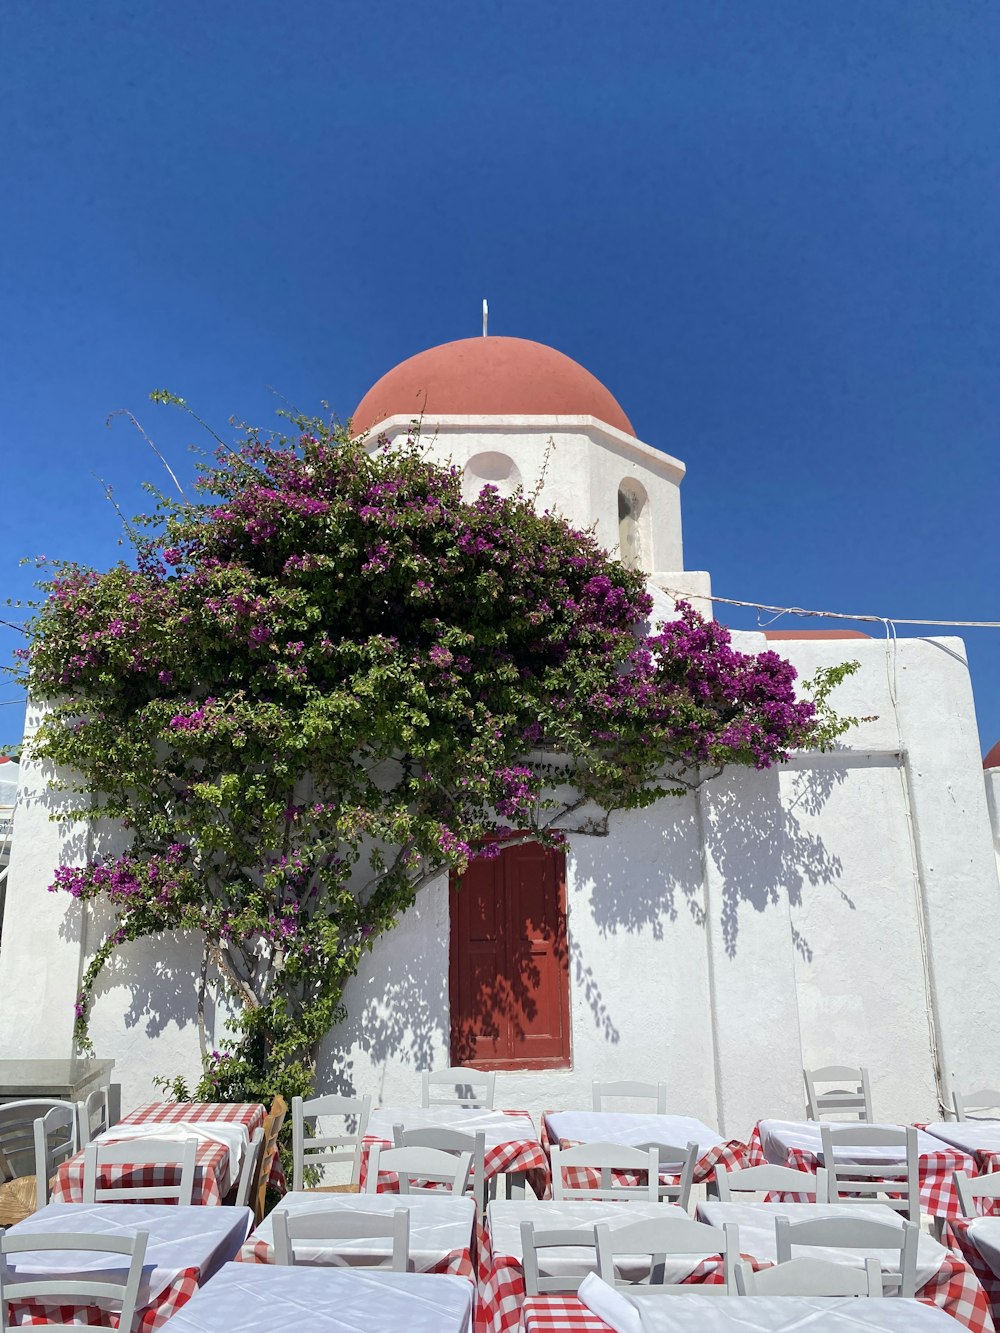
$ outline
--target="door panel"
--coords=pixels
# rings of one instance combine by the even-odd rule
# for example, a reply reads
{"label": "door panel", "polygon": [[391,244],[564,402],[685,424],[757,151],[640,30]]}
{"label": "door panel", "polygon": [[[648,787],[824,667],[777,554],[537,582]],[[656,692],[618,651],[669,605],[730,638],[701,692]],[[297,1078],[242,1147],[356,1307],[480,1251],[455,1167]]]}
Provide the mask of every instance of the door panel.
{"label": "door panel", "polygon": [[472,862],[460,884],[453,884],[451,903],[450,991],[452,1020],[452,1057],[455,1062],[497,1067],[549,1067],[569,1065],[568,952],[566,942],[564,855],[534,843],[508,847],[497,857]]}

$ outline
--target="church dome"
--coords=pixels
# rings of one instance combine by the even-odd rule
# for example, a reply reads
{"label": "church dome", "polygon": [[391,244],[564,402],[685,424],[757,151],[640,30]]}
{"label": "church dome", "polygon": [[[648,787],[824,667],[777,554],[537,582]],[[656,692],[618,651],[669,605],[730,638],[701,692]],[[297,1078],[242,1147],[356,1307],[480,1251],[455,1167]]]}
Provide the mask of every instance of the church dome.
{"label": "church dome", "polygon": [[1000,741],[997,741],[984,758],[983,763],[984,770],[996,768],[1000,768]]}
{"label": "church dome", "polygon": [[546,345],[520,338],[488,336],[464,339],[431,348],[396,365],[369,390],[353,414],[353,433],[363,435],[387,418],[453,415],[476,417],[493,416],[591,416],[634,437],[634,429],[616,399],[594,375],[566,355]]}

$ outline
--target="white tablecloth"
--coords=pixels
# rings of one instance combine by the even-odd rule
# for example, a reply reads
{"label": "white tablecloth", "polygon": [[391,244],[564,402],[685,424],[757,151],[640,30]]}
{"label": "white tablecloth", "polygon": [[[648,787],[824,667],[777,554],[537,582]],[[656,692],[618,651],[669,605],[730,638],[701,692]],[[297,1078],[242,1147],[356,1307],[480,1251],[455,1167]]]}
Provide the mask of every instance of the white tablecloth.
{"label": "white tablecloth", "polygon": [[525,1113],[513,1115],[497,1110],[442,1106],[428,1108],[412,1107],[380,1107],[373,1111],[367,1129],[367,1137],[393,1142],[393,1125],[402,1124],[405,1129],[436,1128],[447,1128],[473,1135],[480,1131],[485,1131],[485,1145],[487,1150],[508,1142],[538,1140],[538,1135],[531,1117]]}
{"label": "white tablecloth", "polygon": [[[113,1204],[50,1204],[9,1229],[8,1234],[22,1236],[31,1233],[82,1233],[120,1237],[145,1229],[149,1234],[138,1303],[140,1308],[153,1302],[184,1268],[198,1267],[203,1282],[236,1256],[252,1225],[252,1212],[247,1208],[158,1205],[139,1203]],[[82,1278],[123,1283],[127,1272],[128,1259],[120,1255],[71,1250],[38,1250],[12,1256],[8,1262],[15,1275],[24,1278]]]}
{"label": "white tablecloth", "polygon": [[[827,1123],[831,1128],[842,1130],[853,1126],[844,1122],[828,1122],[761,1120],[760,1127],[762,1148],[768,1161],[784,1165],[790,1149],[795,1148],[813,1153],[821,1163],[823,1158],[820,1128],[822,1123]],[[905,1161],[905,1146],[901,1144],[898,1148],[866,1146],[837,1148],[836,1161],[882,1164],[895,1164]],[[918,1156],[941,1151],[941,1143],[927,1132],[917,1131]],[[897,1130],[904,1128],[900,1125],[881,1124],[864,1127]]]}
{"label": "white tablecloth", "polygon": [[977,1152],[983,1152],[1000,1154],[1000,1121],[952,1121],[931,1123],[926,1126],[926,1133],[973,1156]]}
{"label": "white tablecloth", "polygon": [[980,1253],[995,1275],[1000,1276],[1000,1217],[982,1217],[971,1222],[968,1231]]}
{"label": "white tablecloth", "polygon": [[[525,1200],[494,1200],[488,1206],[486,1217],[493,1256],[506,1255],[520,1262],[523,1257],[520,1232],[521,1221],[532,1221],[538,1230],[574,1228],[590,1228],[599,1223],[607,1223],[612,1232],[639,1220],[662,1217],[668,1213],[687,1218],[685,1211],[673,1204],[636,1201],[617,1202],[596,1200],[547,1201]],[[542,1271],[550,1275],[579,1271],[582,1264],[594,1257],[594,1251],[577,1246],[541,1251],[539,1262]],[[668,1256],[665,1281],[672,1283],[683,1282],[711,1252],[707,1250],[702,1254]],[[616,1262],[623,1277],[631,1276],[627,1260],[623,1263],[616,1255]],[[643,1270],[648,1271],[648,1255],[638,1262],[635,1277]]]}
{"label": "white tablecloth", "polygon": [[659,1296],[654,1295],[634,1296],[630,1294],[630,1300],[639,1309],[643,1333],[822,1333],[857,1333],[861,1330],[890,1330],[902,1333],[954,1333],[957,1322],[939,1308],[923,1305],[914,1300],[798,1297],[757,1297],[685,1295]]}
{"label": "white tablecloth", "polygon": [[455,1333],[466,1333],[470,1325],[474,1287],[467,1279],[442,1275],[369,1273],[346,1269],[229,1264],[203,1288],[168,1323],[170,1333],[324,1333]]}
{"label": "white tablecloth", "polygon": [[697,1119],[682,1116],[633,1113],[581,1111],[551,1112],[545,1118],[550,1140],[557,1145],[563,1139],[587,1143],[608,1142],[628,1146],[655,1143],[684,1148],[691,1141],[697,1142],[700,1156],[725,1142],[717,1132]]}
{"label": "white tablecloth", "polygon": [[[738,1224],[741,1252],[763,1261],[777,1262],[774,1218],[782,1215],[793,1222],[830,1217],[847,1217],[853,1220],[869,1219],[890,1224],[901,1231],[904,1219],[894,1210],[884,1205],[821,1204],[799,1203],[754,1203],[709,1201],[698,1203],[697,1218],[719,1228],[726,1222]],[[810,1247],[808,1255],[834,1262],[848,1263],[861,1267],[866,1257],[878,1258],[884,1269],[898,1272],[898,1255],[889,1250]],[[918,1236],[916,1284],[918,1290],[935,1276],[949,1252],[929,1235],[923,1232]],[[797,1258],[804,1251],[793,1251]]]}
{"label": "white tablecloth", "polygon": [[162,1140],[182,1142],[193,1139],[198,1143],[214,1143],[226,1148],[229,1154],[228,1177],[230,1184],[236,1180],[249,1142],[247,1128],[241,1124],[218,1121],[185,1120],[165,1123],[150,1123],[127,1125],[121,1124],[113,1126],[97,1137],[97,1143],[116,1143],[134,1140]]}
{"label": "white tablecloth", "polygon": [[[290,1192],[282,1198],[276,1209],[287,1211],[289,1215],[333,1211],[369,1212],[390,1215],[397,1209],[406,1209],[410,1215],[410,1258],[415,1271],[426,1271],[455,1250],[470,1249],[477,1206],[472,1198],[433,1193],[404,1195],[394,1194],[357,1195]],[[355,1252],[359,1258],[390,1254],[392,1245],[387,1241],[358,1239],[336,1241],[338,1253]],[[301,1242],[295,1247],[299,1262],[316,1263],[332,1262],[329,1251],[304,1246]],[[264,1241],[273,1248],[273,1211],[263,1221],[250,1238],[249,1244]]]}

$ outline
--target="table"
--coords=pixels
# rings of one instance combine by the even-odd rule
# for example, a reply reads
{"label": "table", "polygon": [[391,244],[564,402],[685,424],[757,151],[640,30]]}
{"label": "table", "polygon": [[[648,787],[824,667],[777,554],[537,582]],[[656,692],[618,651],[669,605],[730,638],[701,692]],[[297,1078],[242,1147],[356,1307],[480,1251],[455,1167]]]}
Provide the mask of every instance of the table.
{"label": "table", "polygon": [[[947,1333],[955,1324],[941,1311],[914,1301],[872,1301],[853,1298],[789,1297],[755,1297],[687,1295],[659,1296],[654,1294],[629,1297],[639,1310],[643,1333],[799,1333],[858,1333],[858,1329],[898,1333]],[[610,1328],[577,1299],[549,1300],[526,1314],[525,1333],[605,1333]]]}
{"label": "table", "polygon": [[[489,1205],[484,1243],[480,1253],[480,1329],[490,1333],[501,1333],[520,1328],[521,1309],[525,1296],[520,1221],[532,1221],[541,1229],[589,1227],[606,1222],[612,1231],[638,1220],[668,1215],[688,1216],[679,1206],[663,1202],[578,1200],[552,1201],[524,1200],[493,1200]],[[670,1258],[666,1280],[670,1282],[705,1282],[722,1281],[720,1259],[707,1255],[680,1255]],[[542,1262],[546,1272],[577,1271],[588,1253],[583,1249],[571,1248],[546,1254]]]}
{"label": "table", "polygon": [[420,1274],[366,1273],[360,1270],[262,1265],[230,1264],[201,1289],[171,1322],[168,1333],[272,1333],[284,1329],[300,1333],[450,1333],[466,1333],[470,1326],[474,1289],[466,1278]]}
{"label": "table", "polygon": [[[264,1108],[259,1104],[228,1103],[163,1102],[147,1104],[126,1116],[101,1138],[113,1142],[118,1131],[127,1133],[139,1127],[155,1139],[158,1128],[181,1124],[187,1121],[215,1122],[221,1125],[241,1126],[249,1138],[264,1122]],[[193,1203],[205,1205],[220,1205],[235,1182],[230,1152],[225,1144],[209,1141],[199,1145],[197,1152]],[[101,1168],[100,1183],[103,1187],[143,1187],[176,1183],[178,1174],[175,1168],[165,1165],[136,1168],[124,1163]],[[69,1203],[83,1202],[84,1155],[81,1151],[58,1168],[52,1194],[54,1200]]]}
{"label": "table", "polygon": [[[122,1235],[145,1229],[149,1234],[138,1304],[136,1327],[147,1333],[165,1323],[195,1292],[237,1254],[252,1225],[253,1213],[247,1208],[208,1209],[192,1206],[137,1203],[119,1204],[50,1204],[9,1229],[10,1234],[84,1232],[99,1235]],[[128,1264],[121,1256],[81,1251],[39,1251],[13,1256],[9,1264],[16,1275],[24,1277],[81,1277],[104,1272],[122,1281]],[[75,1317],[86,1323],[94,1308],[57,1306],[44,1301],[18,1303],[18,1310],[33,1322],[68,1322]]]}
{"label": "table", "polygon": [[[683,1148],[692,1140],[699,1146],[693,1181],[697,1183],[713,1178],[717,1165],[733,1171],[746,1166],[747,1145],[737,1140],[725,1140],[715,1131],[697,1119],[675,1115],[585,1111],[549,1112],[543,1115],[542,1144],[547,1149],[552,1142],[565,1149],[583,1143],[608,1142],[630,1147],[656,1143]],[[587,1168],[569,1168],[564,1175],[573,1187],[598,1186],[600,1172]],[[613,1172],[615,1184],[638,1184],[638,1172]],[[677,1179],[661,1175],[661,1181]]]}
{"label": "table", "polygon": [[[726,1222],[738,1224],[740,1251],[762,1266],[776,1261],[774,1218],[785,1215],[793,1222],[811,1218],[847,1216],[858,1219],[865,1218],[892,1223],[902,1229],[904,1218],[886,1205],[783,1203],[731,1203],[709,1200],[698,1204],[697,1218],[719,1228]],[[921,1232],[918,1238],[916,1277],[918,1299],[934,1304],[978,1333],[991,1327],[987,1298],[977,1277],[968,1264],[951,1253],[928,1234]],[[853,1262],[859,1265],[867,1257],[877,1257],[886,1269],[892,1268],[893,1259],[887,1250],[809,1248],[812,1255],[835,1262]]]}
{"label": "table", "polygon": [[94,1090],[109,1084],[115,1060],[85,1059],[58,1060],[30,1059],[2,1059],[0,1063],[0,1102],[33,1098],[52,1098],[75,1101],[84,1100]]}
{"label": "table", "polygon": [[[835,1128],[845,1129],[845,1122],[828,1122],[761,1120],[754,1128],[748,1147],[748,1165],[759,1165],[770,1162],[812,1172],[823,1163],[820,1124],[826,1123]],[[953,1171],[960,1170],[975,1174],[972,1157],[918,1128],[917,1134],[920,1199],[923,1210],[935,1217],[954,1218],[962,1215],[952,1179]],[[905,1148],[858,1146],[842,1159],[863,1163],[897,1164],[905,1160]],[[903,1125],[879,1125],[867,1127],[902,1130]]]}
{"label": "table", "polygon": [[[309,1212],[347,1211],[390,1213],[403,1207],[410,1213],[410,1259],[416,1272],[456,1274],[474,1281],[473,1251],[476,1205],[472,1198],[439,1193],[415,1194],[400,1196],[387,1193],[370,1195],[328,1194],[313,1192],[290,1192],[284,1196],[279,1207],[291,1215]],[[268,1214],[242,1247],[238,1260],[250,1263],[273,1263],[273,1212]],[[357,1252],[359,1258],[391,1254],[389,1243],[383,1241],[358,1239],[337,1241],[338,1254]],[[333,1262],[333,1258],[319,1246],[313,1251],[303,1248],[297,1262],[320,1265]]]}
{"label": "table", "polygon": [[981,1283],[989,1303],[995,1324],[1000,1328],[1000,1216],[953,1220],[948,1224],[957,1247]]}
{"label": "table", "polygon": [[[512,1192],[523,1193],[524,1180],[528,1181],[537,1196],[542,1197],[546,1191],[549,1177],[548,1160],[530,1116],[526,1112],[443,1106],[427,1107],[378,1108],[372,1113],[362,1147],[361,1186],[363,1190],[367,1176],[368,1151],[373,1144],[393,1145],[393,1125],[402,1124],[404,1129],[447,1128],[474,1135],[481,1130],[485,1133],[485,1173],[487,1178],[502,1174],[513,1175]],[[395,1173],[379,1171],[379,1191],[398,1188]]]}
{"label": "table", "polygon": [[[935,1122],[922,1126],[927,1134],[971,1156],[975,1162],[978,1173],[987,1174],[1000,1170],[1000,1121],[968,1121]],[[988,1213],[1000,1212],[1000,1201],[984,1201]]]}

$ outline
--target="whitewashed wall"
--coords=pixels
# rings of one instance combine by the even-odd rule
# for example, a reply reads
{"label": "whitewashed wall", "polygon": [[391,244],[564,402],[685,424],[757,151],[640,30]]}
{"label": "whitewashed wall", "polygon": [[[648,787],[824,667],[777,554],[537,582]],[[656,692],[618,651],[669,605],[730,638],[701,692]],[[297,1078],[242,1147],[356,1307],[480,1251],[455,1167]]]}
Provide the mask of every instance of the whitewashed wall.
{"label": "whitewashed wall", "polygon": [[[741,1137],[760,1113],[796,1115],[802,1112],[801,1066],[834,1060],[866,1063],[872,1071],[876,1113],[888,1119],[932,1118],[936,1109],[935,1048],[942,1090],[994,1081],[1000,1065],[993,928],[1000,899],[970,687],[961,641],[912,639],[889,649],[879,641],[782,642],[805,677],[818,665],[855,656],[864,668],[839,689],[835,702],[841,712],[879,717],[854,729],[836,753],[799,758],[781,771],[728,773],[694,796],[614,818],[608,839],[573,837],[567,862],[573,1068],[498,1075],[501,1102],[530,1109],[587,1104],[592,1077],[661,1076],[671,1087],[670,1103]],[[319,1087],[368,1090],[388,1105],[415,1099],[420,1069],[448,1062],[448,886],[439,881],[377,946],[348,990],[349,1022],[330,1036],[321,1060]],[[24,765],[29,798],[18,817],[0,967],[0,1053],[8,1057],[70,1054],[73,1002],[84,957],[100,936],[98,923],[45,888],[59,859],[79,859],[83,849],[45,816],[52,797],[37,798],[39,775]],[[106,985],[93,1014],[97,1053],[117,1059],[126,1107],[151,1094],[152,1075],[197,1070],[194,943],[169,940],[138,946]],[[740,635],[740,646],[761,650],[761,636]]]}
{"label": "whitewashed wall", "polygon": [[[618,552],[618,489],[624,480],[639,480],[649,496],[652,548],[644,565],[646,572],[683,569],[680,487],[686,468],[681,461],[591,417],[512,417],[478,418],[449,416],[423,420],[420,440],[431,456],[444,463],[453,462],[463,470],[484,454],[497,453],[508,456],[517,467],[509,480],[473,469],[466,494],[475,496],[488,480],[506,494],[519,482],[530,496],[539,486],[537,509],[553,509],[579,528],[594,527],[595,537],[608,551]],[[392,418],[372,431],[373,440],[382,431],[391,439],[406,435],[410,425],[406,418]]]}

